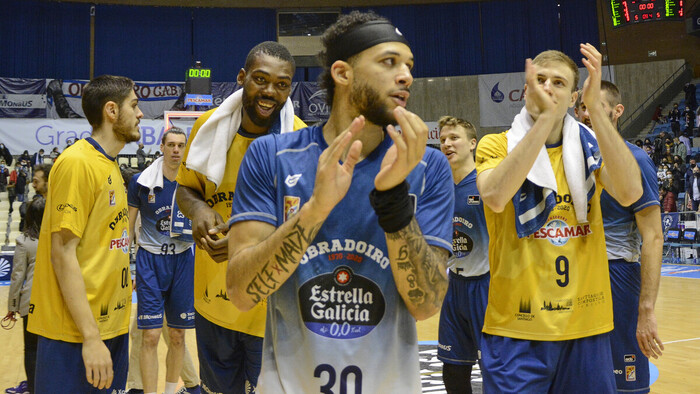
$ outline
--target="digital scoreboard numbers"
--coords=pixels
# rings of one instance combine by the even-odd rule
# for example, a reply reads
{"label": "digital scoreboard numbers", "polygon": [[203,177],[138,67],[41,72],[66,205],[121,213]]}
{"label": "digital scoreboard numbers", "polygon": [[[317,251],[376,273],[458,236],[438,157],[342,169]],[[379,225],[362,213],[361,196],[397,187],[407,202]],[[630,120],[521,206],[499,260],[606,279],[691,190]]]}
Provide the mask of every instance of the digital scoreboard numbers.
{"label": "digital scoreboard numbers", "polygon": [[211,69],[201,68],[201,62],[197,62],[195,67],[188,69],[187,72],[185,82],[185,99],[184,101],[185,107],[194,106],[209,107],[213,105],[213,99],[211,89]]}
{"label": "digital scoreboard numbers", "polygon": [[631,23],[635,23],[659,20],[681,20],[684,16],[684,0],[610,0],[613,23],[613,27],[619,27]]}

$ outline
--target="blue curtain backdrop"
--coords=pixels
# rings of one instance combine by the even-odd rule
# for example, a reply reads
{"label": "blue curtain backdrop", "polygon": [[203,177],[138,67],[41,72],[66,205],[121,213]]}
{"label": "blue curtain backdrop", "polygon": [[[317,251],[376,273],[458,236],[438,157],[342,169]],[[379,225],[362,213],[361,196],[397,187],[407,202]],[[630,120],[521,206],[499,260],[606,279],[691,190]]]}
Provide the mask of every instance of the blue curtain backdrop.
{"label": "blue curtain backdrop", "polygon": [[61,3],[31,0],[14,1],[2,1],[0,18],[0,76],[27,78],[87,78],[89,74],[89,33],[90,19],[89,14],[90,4]]}
{"label": "blue curtain backdrop", "polygon": [[[416,60],[415,77],[430,77],[523,71],[525,59],[547,49],[562,50],[580,64],[579,42],[590,42],[599,47],[596,0],[499,0],[445,4],[380,7],[371,8],[379,14],[388,17],[403,33],[411,43]],[[229,9],[96,5],[95,75],[106,73],[126,75],[136,80],[183,81],[185,70],[197,60],[212,69],[213,81],[234,81],[249,49],[259,42],[276,38],[275,9]],[[0,76],[26,78],[87,78],[89,71],[89,5],[31,0],[5,0],[0,18]],[[298,69],[294,80],[316,80],[320,68]]]}
{"label": "blue curtain backdrop", "polygon": [[[276,11],[272,9],[220,9],[204,8],[193,10],[194,60],[201,60],[203,65],[212,69],[212,81],[235,81],[239,70],[243,67],[247,54],[252,47],[262,41],[276,41]],[[182,69],[180,79],[184,78],[185,69]]]}
{"label": "blue curtain backdrop", "polygon": [[191,9],[171,7],[150,7],[107,5],[97,5],[96,9],[95,26],[95,75],[107,74],[122,75],[141,81],[184,81],[186,69],[191,65]]}

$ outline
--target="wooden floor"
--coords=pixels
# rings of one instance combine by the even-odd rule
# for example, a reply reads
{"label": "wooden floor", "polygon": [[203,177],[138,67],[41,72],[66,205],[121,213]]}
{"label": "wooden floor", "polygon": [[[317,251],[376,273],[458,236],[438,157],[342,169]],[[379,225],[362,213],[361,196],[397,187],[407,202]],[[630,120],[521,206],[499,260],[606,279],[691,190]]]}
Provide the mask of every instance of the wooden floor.
{"label": "wooden floor", "polygon": [[[700,279],[693,279],[669,277],[662,277],[656,310],[660,334],[666,348],[664,355],[652,363],[659,369],[659,378],[652,386],[652,393],[663,394],[692,393],[700,393]],[[22,330],[20,321],[13,330],[0,330],[0,341],[3,353],[0,357],[0,390],[16,385],[19,381],[24,380]],[[432,341],[437,340],[438,317],[434,317],[418,323],[419,341]],[[165,346],[161,341],[159,352],[160,363],[159,392],[163,391]],[[188,330],[187,344],[193,354],[195,366],[197,365],[196,354],[196,345],[193,330]],[[0,306],[7,305],[8,286],[0,286]],[[6,314],[6,309],[0,309],[2,315]]]}

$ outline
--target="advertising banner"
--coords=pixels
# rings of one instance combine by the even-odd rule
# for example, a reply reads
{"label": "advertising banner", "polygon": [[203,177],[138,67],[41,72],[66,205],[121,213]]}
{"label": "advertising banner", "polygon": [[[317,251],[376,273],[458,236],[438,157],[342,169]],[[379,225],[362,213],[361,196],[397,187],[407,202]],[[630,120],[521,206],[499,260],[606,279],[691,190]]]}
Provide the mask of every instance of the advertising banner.
{"label": "advertising banner", "polygon": [[45,79],[6,78],[0,78],[0,118],[11,117],[46,117],[46,96]]}
{"label": "advertising banner", "polygon": [[[510,126],[514,118],[520,111],[525,104],[524,100],[525,94],[525,72],[518,73],[494,74],[478,75],[479,90],[480,120],[480,127],[506,127]],[[614,69],[611,67],[604,67],[603,72],[602,79],[614,82]],[[579,68],[579,80],[578,89],[582,88],[588,73],[585,68]]]}

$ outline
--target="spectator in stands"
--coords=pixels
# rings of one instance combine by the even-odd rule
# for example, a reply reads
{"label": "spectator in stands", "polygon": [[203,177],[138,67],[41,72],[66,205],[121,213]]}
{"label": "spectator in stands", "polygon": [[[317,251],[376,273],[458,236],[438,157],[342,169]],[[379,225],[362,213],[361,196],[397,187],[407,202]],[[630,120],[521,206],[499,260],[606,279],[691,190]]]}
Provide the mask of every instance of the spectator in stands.
{"label": "spectator in stands", "polygon": [[[694,211],[698,211],[698,207],[700,207],[700,169],[694,162],[689,165],[693,168],[689,170],[691,175],[688,179],[686,183],[686,194],[688,198],[691,203],[691,209]],[[695,161],[692,158],[691,161]]]}
{"label": "spectator in stands", "polygon": [[0,143],[0,156],[4,159],[7,166],[11,166],[13,161],[13,157],[9,150],[4,144]]}
{"label": "spectator in stands", "polygon": [[0,192],[4,192],[7,191],[7,186],[8,178],[10,174],[9,168],[6,165],[4,159],[0,158]]}
{"label": "spectator in stands", "polygon": [[641,149],[642,147],[643,149],[643,143],[641,139],[638,139],[635,141],[635,145]]}
{"label": "spectator in stands", "polygon": [[60,154],[59,150],[58,152],[58,147],[54,147],[50,153],[49,156],[54,163]]}
{"label": "spectator in stands", "polygon": [[691,140],[690,142],[689,134],[686,132],[685,132],[679,137],[679,141],[680,141],[686,145],[686,152],[690,152],[692,145]]}
{"label": "spectator in stands", "polygon": [[24,152],[19,156],[17,160],[20,164],[21,165],[28,168],[31,164],[31,157],[28,152],[28,150],[24,150]]}
{"label": "spectator in stands", "polygon": [[75,140],[73,139],[67,139],[66,142],[66,148],[65,146],[64,151],[68,148],[74,144]]}
{"label": "spectator in stands", "polygon": [[662,109],[663,109],[662,105],[658,105],[652,117],[652,121],[653,121],[651,129],[653,134],[653,131],[656,125],[661,123],[665,123],[665,118],[662,113]]}
{"label": "spectator in stands", "polygon": [[14,186],[14,190],[17,200],[17,201],[24,202],[25,200],[25,190],[27,182],[28,176],[28,172],[25,166],[21,165],[21,161],[19,159],[16,164],[15,169],[11,172],[10,177],[11,184]]}
{"label": "spectator in stands", "polygon": [[678,107],[678,103],[674,103],[672,110],[670,110],[668,117],[669,121],[671,124],[672,132],[673,132],[675,136],[680,130],[680,126],[679,121],[680,123],[681,114]]}
{"label": "spectator in stands", "polygon": [[653,141],[654,145],[654,155],[653,160],[657,166],[658,165],[659,165],[661,161],[662,153],[664,145],[664,142],[667,137],[667,133],[664,131],[662,131],[657,138]]}
{"label": "spectator in stands", "polygon": [[685,104],[689,107],[691,111],[695,111],[697,107],[696,90],[696,85],[692,83],[688,83],[684,86],[685,98]]}
{"label": "spectator in stands", "polygon": [[146,161],[147,155],[144,150],[144,144],[140,142],[138,146],[138,150],[136,152],[137,162],[137,166],[140,171],[143,171],[146,167]]}
{"label": "spectator in stands", "polygon": [[676,199],[676,195],[666,187],[662,185],[661,192],[661,201],[664,212],[665,213],[673,212],[677,212]]}
{"label": "spectator in stands", "polygon": [[683,120],[684,120],[685,126],[684,132],[689,133],[694,129],[695,125],[695,115],[693,110],[691,110],[690,106],[686,105],[684,110],[681,115]]}
{"label": "spectator in stands", "polygon": [[686,143],[681,142],[679,138],[680,137],[675,136],[673,140],[673,155],[676,156],[680,156],[684,163],[687,155],[687,148],[685,144]]}
{"label": "spectator in stands", "polygon": [[39,235],[45,204],[44,198],[37,198],[30,203],[27,212],[27,227],[16,240],[14,260],[14,265],[12,270],[10,288],[8,296],[8,313],[6,317],[16,321],[16,314],[20,315],[23,321],[24,343],[24,365],[27,379],[15,388],[6,390],[7,393],[34,393],[34,383],[38,336],[27,330],[27,319],[30,308],[30,299],[35,261]]}
{"label": "spectator in stands", "polygon": [[675,146],[672,138],[671,137],[667,137],[664,142],[664,144],[662,152],[662,157],[673,156]]}
{"label": "spectator in stands", "polygon": [[33,168],[38,165],[40,164],[44,164],[44,149],[39,149],[39,151],[34,154],[31,160],[31,167]]}

